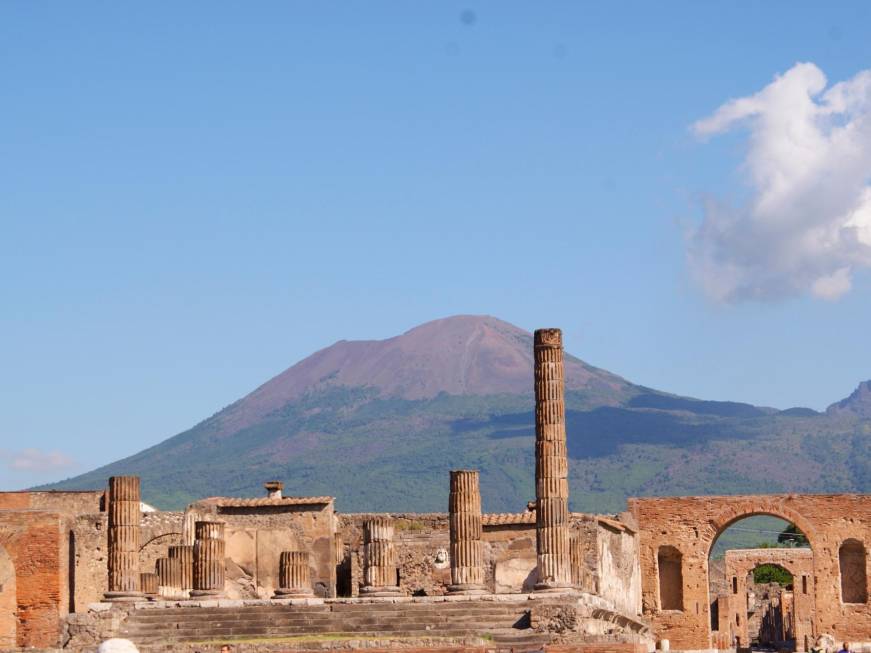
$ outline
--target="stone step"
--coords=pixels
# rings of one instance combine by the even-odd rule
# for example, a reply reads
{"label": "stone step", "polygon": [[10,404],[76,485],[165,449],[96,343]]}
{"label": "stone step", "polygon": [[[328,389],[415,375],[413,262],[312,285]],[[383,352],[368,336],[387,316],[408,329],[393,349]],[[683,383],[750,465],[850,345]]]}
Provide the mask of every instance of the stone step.
{"label": "stone step", "polygon": [[219,632],[209,631],[148,637],[136,636],[128,636],[136,645],[143,644],[157,645],[161,643],[206,642],[239,639],[249,640],[264,639],[298,638],[302,639],[306,635],[329,635],[336,638],[358,639],[365,638],[414,638],[433,637],[446,638],[475,637],[486,633],[479,630],[461,629],[440,630],[416,629],[389,631],[389,633],[379,630],[350,632],[308,633],[295,633],[273,632],[267,628],[262,631],[254,633],[246,632]]}
{"label": "stone step", "polygon": [[415,630],[438,631],[460,628],[478,631],[488,631],[496,629],[510,629],[515,627],[512,620],[496,622],[471,620],[438,622],[409,620],[398,623],[387,623],[378,621],[354,623],[322,623],[276,624],[265,622],[238,624],[205,624],[180,628],[167,627],[159,628],[124,627],[121,632],[129,635],[147,637],[151,636],[164,637],[170,633],[174,636],[183,634],[200,633],[257,633],[263,631],[297,634],[343,632],[363,632],[368,631],[387,632]]}

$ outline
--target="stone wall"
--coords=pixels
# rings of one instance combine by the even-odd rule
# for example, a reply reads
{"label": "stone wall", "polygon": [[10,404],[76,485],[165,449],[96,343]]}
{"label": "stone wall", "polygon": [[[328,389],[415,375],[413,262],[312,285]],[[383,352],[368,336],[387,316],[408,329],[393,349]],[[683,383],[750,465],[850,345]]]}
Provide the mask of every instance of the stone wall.
{"label": "stone wall", "polygon": [[[653,624],[658,637],[670,640],[672,649],[695,650],[711,648],[710,609],[708,590],[708,558],[714,541],[728,526],[744,517],[760,514],[776,516],[795,524],[808,538],[812,549],[815,579],[812,590],[816,610],[811,621],[813,638],[827,633],[840,641],[868,642],[871,638],[871,604],[842,603],[838,551],[844,541],[854,539],[865,544],[865,581],[871,576],[871,559],[866,555],[871,538],[871,495],[752,495],[629,499],[629,507],[639,526],[643,610]],[[662,547],[674,547],[681,555],[682,605],[680,610],[661,610],[657,558]]]}
{"label": "stone wall", "polygon": [[26,491],[0,492],[0,510],[7,509],[31,509],[48,511],[71,517],[86,513],[100,512],[103,500],[104,490],[93,490],[91,491]]}
{"label": "stone wall", "polygon": [[322,503],[295,503],[289,498],[285,500],[227,500],[225,505],[219,499],[200,502],[191,505],[188,510],[203,518],[207,517],[225,523],[226,591],[228,598],[269,598],[279,586],[279,560],[282,550],[302,550],[311,552],[311,579],[315,596],[330,597],[335,595],[336,580],[335,519],[332,502]]}
{"label": "stone wall", "polygon": [[596,531],[596,563],[597,581],[596,594],[612,603],[621,611],[631,615],[641,615],[641,570],[639,562],[639,543],[637,535],[630,527],[619,521],[599,517],[595,519]]}
{"label": "stone wall", "polygon": [[[638,560],[638,537],[631,527],[619,520],[576,513],[572,515],[572,531],[580,540],[583,552],[582,590],[602,596],[623,612],[633,615],[641,613],[641,575]],[[399,584],[404,593],[410,595],[444,595],[450,582],[448,513],[391,513],[395,527],[395,543],[399,559]],[[536,581],[536,537],[534,512],[483,515],[484,559],[487,589],[495,593],[518,593],[531,591]],[[348,578],[339,578],[339,587],[347,587],[345,595],[355,596],[362,580],[362,522],[372,514],[347,514],[338,516],[338,529],[344,561],[339,567]]]}

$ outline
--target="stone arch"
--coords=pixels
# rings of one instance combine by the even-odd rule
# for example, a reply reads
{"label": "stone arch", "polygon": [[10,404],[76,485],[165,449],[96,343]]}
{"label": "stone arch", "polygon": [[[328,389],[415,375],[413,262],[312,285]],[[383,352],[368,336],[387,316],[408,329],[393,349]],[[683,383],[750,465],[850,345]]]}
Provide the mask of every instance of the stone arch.
{"label": "stone arch", "polygon": [[12,559],[4,547],[0,544],[0,649],[13,648],[17,647],[17,596],[15,567]]}
{"label": "stone arch", "polygon": [[838,551],[838,558],[840,577],[841,601],[845,604],[865,604],[868,599],[868,592],[866,570],[866,558],[867,554],[865,546],[860,540],[853,538],[847,538],[840,544]]}
{"label": "stone arch", "polygon": [[760,515],[777,517],[796,525],[807,538],[811,549],[815,549],[819,540],[816,530],[810,522],[800,514],[777,501],[773,501],[765,497],[756,497],[751,501],[739,501],[728,505],[708,522],[702,536],[706,540],[708,557],[715,541],[729,526],[745,518]]}
{"label": "stone arch", "polygon": [[[706,551],[703,560],[706,582],[709,574],[709,558],[716,539],[729,527],[739,521],[752,516],[763,515],[777,517],[795,525],[807,538],[812,554],[813,566],[816,566],[820,543],[819,535],[811,522],[802,515],[784,504],[783,498],[775,499],[763,496],[755,496],[731,501],[708,521],[700,534]],[[792,575],[794,583],[796,582],[796,571],[778,563]],[[746,617],[738,627],[744,633],[747,627]],[[804,636],[804,626],[797,629],[797,636],[800,631]],[[811,604],[815,603],[815,598],[810,598]],[[710,637],[711,630],[708,622],[708,632]],[[803,644],[798,650],[804,650]],[[755,565],[746,572],[752,571]]]}

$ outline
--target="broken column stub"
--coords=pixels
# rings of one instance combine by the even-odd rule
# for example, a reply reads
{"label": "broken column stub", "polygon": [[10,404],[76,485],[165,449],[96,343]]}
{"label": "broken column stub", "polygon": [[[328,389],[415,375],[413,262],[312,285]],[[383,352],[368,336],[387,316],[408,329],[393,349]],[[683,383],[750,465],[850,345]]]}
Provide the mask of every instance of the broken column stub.
{"label": "broken column stub", "polygon": [[279,566],[279,581],[280,587],[275,590],[274,598],[309,597],[313,596],[310,577],[310,554],[305,551],[284,551],[280,553]]}
{"label": "broken column stub", "polygon": [[107,550],[108,590],[105,594],[105,601],[134,601],[142,598],[139,567],[140,527],[140,478],[135,476],[114,476],[109,478],[107,504],[108,513]]}
{"label": "broken column stub", "polygon": [[564,386],[564,363],[561,331],[557,329],[538,329],[534,335],[534,378],[536,434],[536,533],[538,581],[535,586],[535,591],[564,591],[572,588],[568,500],[568,472],[565,423]]}
{"label": "broken column stub", "polygon": [[195,541],[193,551],[193,581],[194,587],[190,593],[191,597],[206,597],[215,598],[223,596],[225,577],[225,555],[224,522],[197,521],[195,525]]}
{"label": "broken column stub", "polygon": [[159,581],[158,574],[153,572],[140,572],[140,580],[141,590],[145,597],[152,600],[156,599],[158,595]]}
{"label": "broken column stub", "polygon": [[181,583],[179,587],[183,592],[187,592],[193,589],[193,545],[174,545],[169,547],[168,552],[169,559],[177,559],[179,562]]}
{"label": "broken column stub", "polygon": [[363,523],[364,547],[364,584],[360,591],[360,596],[401,596],[401,591],[397,584],[398,578],[398,560],[393,541],[394,528],[392,519],[384,516],[376,516],[368,519]]}
{"label": "broken column stub", "polygon": [[482,521],[478,471],[466,470],[450,471],[449,513],[451,581],[448,591],[453,594],[486,594],[484,560],[484,545],[482,539]]}
{"label": "broken column stub", "polygon": [[161,597],[170,598],[178,598],[183,594],[182,585],[181,562],[178,558],[167,557],[157,559],[155,566],[158,579],[158,593]]}

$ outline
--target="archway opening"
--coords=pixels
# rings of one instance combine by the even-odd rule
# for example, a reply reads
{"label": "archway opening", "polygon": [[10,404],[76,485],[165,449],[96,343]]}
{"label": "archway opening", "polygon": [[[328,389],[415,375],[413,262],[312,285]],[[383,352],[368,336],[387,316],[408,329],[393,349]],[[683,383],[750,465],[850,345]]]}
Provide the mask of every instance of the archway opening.
{"label": "archway opening", "polygon": [[746,607],[747,635],[750,646],[758,649],[769,650],[795,650],[794,577],[787,569],[780,565],[772,563],[762,563],[751,570],[744,579],[747,590]]}
{"label": "archway opening", "polygon": [[708,563],[710,626],[714,647],[722,649],[737,647],[765,650],[806,650],[805,631],[810,632],[810,613],[808,609],[812,602],[812,554],[808,538],[795,524],[773,515],[753,515],[736,520],[718,534],[711,547]]}
{"label": "archway opening", "polygon": [[16,574],[13,562],[6,550],[0,545],[0,649],[13,648],[17,647],[17,601]]}

